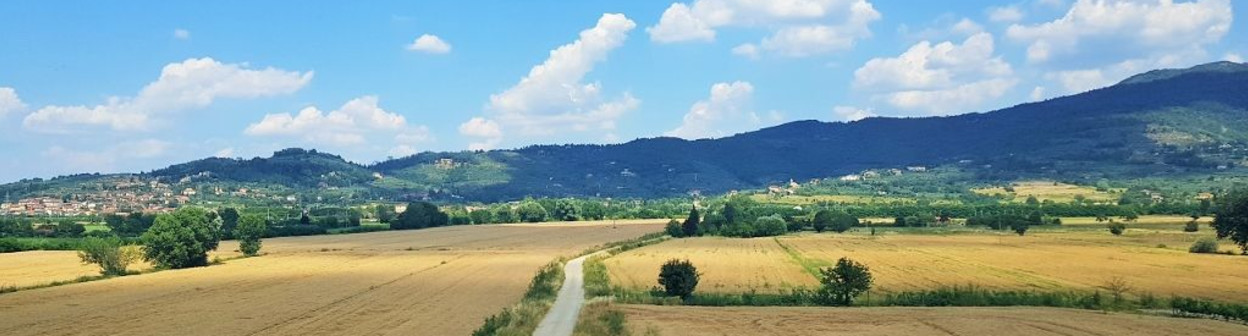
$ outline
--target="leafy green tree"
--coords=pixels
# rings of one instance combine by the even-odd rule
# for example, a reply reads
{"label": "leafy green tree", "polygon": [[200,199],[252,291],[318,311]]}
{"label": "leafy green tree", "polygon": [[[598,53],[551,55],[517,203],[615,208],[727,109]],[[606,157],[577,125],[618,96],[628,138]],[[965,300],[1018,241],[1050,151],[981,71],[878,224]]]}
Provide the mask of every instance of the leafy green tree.
{"label": "leafy green tree", "polygon": [[521,204],[517,210],[517,215],[521,221],[526,222],[533,223],[546,221],[548,214],[545,207],[544,207],[539,203],[530,200]]}
{"label": "leafy green tree", "polygon": [[445,226],[449,223],[449,216],[443,212],[436,206],[427,202],[416,202],[408,204],[405,210],[391,223],[391,228],[397,230],[416,229]]}
{"label": "leafy green tree", "polygon": [[261,238],[266,234],[267,228],[265,219],[258,215],[252,214],[241,216],[237,224],[234,235],[239,242],[239,248],[242,253],[247,256],[256,256],[261,248]]}
{"label": "leafy green tree", "polygon": [[361,226],[361,222],[362,220],[363,214],[360,210],[354,209],[349,209],[347,212],[347,225],[350,227],[357,227]]}
{"label": "leafy green tree", "polygon": [[499,223],[513,223],[518,221],[517,217],[510,207],[503,205],[494,210],[493,217],[494,222]]}
{"label": "leafy green tree", "polygon": [[605,205],[598,201],[591,200],[582,203],[580,207],[582,218],[586,220],[601,220],[606,219],[607,213],[607,209]]}
{"label": "leafy green tree", "polygon": [[1248,189],[1240,189],[1231,192],[1218,198],[1216,206],[1214,210],[1215,217],[1212,225],[1219,239],[1228,238],[1239,246],[1243,254],[1248,254]]}
{"label": "leafy green tree", "polygon": [[754,232],[753,236],[761,237],[768,236],[777,236],[785,234],[787,230],[787,225],[781,216],[777,215],[772,215],[768,216],[760,217],[755,221],[754,228]]}
{"label": "leafy green tree", "polygon": [[220,222],[211,220],[208,212],[202,209],[193,207],[184,207],[172,213],[158,215],[153,226],[142,235],[144,258],[162,268],[182,268],[208,265],[207,253],[216,249],[221,238]]}
{"label": "leafy green tree", "polygon": [[848,214],[848,213],[841,212],[836,214],[833,218],[832,224],[830,228],[833,232],[842,233],[851,229],[851,228],[860,224],[859,219]]}
{"label": "leafy green tree", "polygon": [[491,223],[493,219],[493,215],[489,210],[483,209],[477,209],[469,212],[469,216],[471,220],[474,224],[486,224]]}
{"label": "leafy green tree", "polygon": [[559,199],[554,204],[554,208],[551,214],[556,221],[575,221],[580,220],[580,209],[572,200],[566,199]]}
{"label": "leafy green tree", "polygon": [[812,225],[816,232],[822,232],[826,230],[832,223],[835,217],[835,213],[831,210],[823,209],[816,212],[812,220]]}
{"label": "leafy green tree", "polygon": [[311,219],[307,213],[306,212],[301,215],[301,216],[299,221],[300,225],[311,225],[312,220]]}
{"label": "leafy green tree", "polygon": [[1014,223],[1011,227],[1015,233],[1021,236],[1025,235],[1031,225],[1030,221],[1019,221]]}
{"label": "leafy green tree", "polygon": [[1043,213],[1037,210],[1030,213],[1027,218],[1028,225],[1043,225]]}
{"label": "leafy green tree", "polygon": [[113,236],[107,237],[87,237],[82,240],[79,247],[78,256],[84,264],[94,264],[100,267],[100,273],[105,276],[123,276],[128,274],[128,266],[142,258],[142,251],[136,246],[125,246],[120,238]]}
{"label": "leafy green tree", "polygon": [[665,229],[665,233],[674,238],[679,238],[684,237],[684,233],[680,222],[674,219],[672,219],[666,224]]}
{"label": "leafy green tree", "polygon": [[694,237],[700,235],[700,225],[701,217],[695,205],[691,210],[686,220],[681,224],[682,232],[685,237]]}
{"label": "leafy green tree", "polygon": [[1027,205],[1031,206],[1035,206],[1040,204],[1039,200],[1033,195],[1029,195],[1025,202]]}
{"label": "leafy green tree", "polygon": [[217,212],[222,221],[222,230],[224,237],[233,237],[232,233],[237,226],[240,214],[237,209],[231,207],[225,208]]}
{"label": "leafy green tree", "polygon": [[388,204],[379,204],[374,207],[375,215],[379,222],[384,223],[389,223],[396,217],[395,211],[393,206]]}
{"label": "leafy green tree", "polygon": [[85,231],[85,227],[81,224],[71,220],[63,220],[58,222],[55,230],[57,236],[64,237],[80,237]]}
{"label": "leafy green tree", "polygon": [[670,259],[661,266],[658,282],[668,296],[678,296],[682,298],[688,298],[694,291],[699,281],[700,275],[694,265],[687,260]]}
{"label": "leafy green tree", "polygon": [[820,287],[815,294],[816,301],[821,304],[846,306],[850,305],[856,296],[870,289],[873,281],[872,276],[868,267],[847,258],[840,258],[834,267],[820,269]]}

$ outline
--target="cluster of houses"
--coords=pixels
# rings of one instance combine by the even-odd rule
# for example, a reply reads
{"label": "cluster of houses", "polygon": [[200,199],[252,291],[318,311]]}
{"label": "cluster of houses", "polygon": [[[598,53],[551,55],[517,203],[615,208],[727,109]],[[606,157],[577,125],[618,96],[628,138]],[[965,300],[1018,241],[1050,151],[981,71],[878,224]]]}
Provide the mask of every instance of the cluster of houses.
{"label": "cluster of houses", "polygon": [[189,202],[189,196],[179,195],[172,195],[168,198],[148,193],[122,192],[102,192],[104,193],[76,194],[69,198],[55,197],[36,197],[26,198],[10,203],[0,203],[0,213],[8,215],[39,216],[63,216],[100,215],[136,211],[159,213],[172,210],[174,206],[170,201],[175,200],[181,203]]}
{"label": "cluster of houses", "polygon": [[[892,169],[884,170],[883,172],[875,170],[868,170],[858,174],[852,174],[841,176],[838,180],[849,182],[859,181],[867,179],[877,178],[883,176],[900,176],[905,172],[901,169],[894,168]],[[923,166],[910,166],[905,167],[905,171],[916,173],[927,172],[927,167]]]}

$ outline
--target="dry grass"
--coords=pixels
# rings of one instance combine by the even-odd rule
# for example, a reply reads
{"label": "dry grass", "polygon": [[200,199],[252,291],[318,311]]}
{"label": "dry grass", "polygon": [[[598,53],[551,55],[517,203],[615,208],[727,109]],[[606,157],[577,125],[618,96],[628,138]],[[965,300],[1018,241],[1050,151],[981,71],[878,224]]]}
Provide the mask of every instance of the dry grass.
{"label": "dry grass", "polygon": [[[555,257],[574,254],[595,245],[632,238],[661,229],[661,221],[614,225],[601,223],[465,226],[413,231],[271,239],[265,241],[265,256],[230,261],[218,266],[160,272],[0,295],[0,328],[7,335],[88,334],[270,335],[405,334],[464,335],[479,327],[484,318],[519,301],[535,271]],[[226,252],[235,247],[230,241],[221,245]]]}
{"label": "dry grass", "polygon": [[1111,190],[1107,192],[1101,192],[1092,187],[1074,185],[1049,181],[1029,181],[1027,182],[1017,182],[1010,185],[1015,189],[1013,193],[1006,191],[1004,187],[982,188],[973,189],[970,191],[984,195],[1004,195],[1013,198],[1013,202],[1025,202],[1029,196],[1034,196],[1040,201],[1050,200],[1055,202],[1064,203],[1074,202],[1076,195],[1081,195],[1089,202],[1117,202],[1121,191]]}
{"label": "dry grass", "polygon": [[1009,335],[1031,336],[1052,335],[1185,335],[1200,336],[1248,334],[1248,326],[1208,320],[1175,318],[1052,308],[870,308],[714,307],[620,305],[632,329],[641,330],[652,328],[664,335],[708,336],[713,335],[902,335],[916,336],[937,335]]}
{"label": "dry grass", "polygon": [[[918,290],[969,284],[991,289],[1054,290],[1096,290],[1114,278],[1125,279],[1134,289],[1165,297],[1171,294],[1248,303],[1248,262],[1248,258],[1239,256],[1190,254],[1186,250],[1197,237],[1213,234],[1207,230],[1196,235],[1175,231],[1130,230],[1126,236],[1116,237],[1102,231],[1072,230],[1051,232],[1033,232],[1024,237],[992,232],[944,235],[887,234],[877,236],[817,234],[754,239],[701,238],[676,240],[627,252],[606,260],[613,284],[641,291],[653,286],[660,263],[670,258],[689,258],[705,275],[697,291],[710,292],[777,291],[785,286],[816,286],[815,278],[802,267],[828,265],[843,256],[869,265],[876,279],[875,292]],[[785,245],[797,256],[785,255]]]}
{"label": "dry grass", "polygon": [[[1133,222],[1125,222],[1121,218],[1113,217],[1116,222],[1121,222],[1125,223],[1129,226],[1135,225],[1144,226],[1174,226],[1174,228],[1182,228],[1178,225],[1183,225],[1192,220],[1190,216],[1172,215],[1145,215]],[[1062,226],[1105,226],[1107,222],[1097,222],[1094,217],[1062,217]],[[1213,216],[1206,216],[1196,220],[1202,226],[1201,230],[1210,230],[1208,225],[1212,223]]]}

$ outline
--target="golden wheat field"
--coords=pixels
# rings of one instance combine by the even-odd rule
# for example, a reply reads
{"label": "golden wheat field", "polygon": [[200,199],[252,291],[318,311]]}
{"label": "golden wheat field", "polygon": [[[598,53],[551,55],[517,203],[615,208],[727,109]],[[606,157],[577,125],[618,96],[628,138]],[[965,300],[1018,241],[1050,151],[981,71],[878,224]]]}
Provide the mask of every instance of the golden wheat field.
{"label": "golden wheat field", "polygon": [[[605,261],[614,285],[641,291],[655,286],[659,265],[671,258],[690,259],[703,275],[697,291],[737,293],[746,291],[777,292],[796,286],[814,287],[818,283],[809,270],[829,265],[844,256],[869,266],[875,278],[874,293],[972,285],[994,289],[1043,290],[1095,290],[1116,279],[1125,280],[1136,294],[1148,292],[1159,296],[1180,295],[1248,303],[1248,258],[1226,255],[1191,254],[1185,250],[1199,236],[1213,234],[1208,231],[1190,234],[1175,230],[1129,230],[1125,236],[1117,237],[1098,230],[1049,231],[1033,232],[1024,237],[996,232],[961,233],[948,235],[883,233],[877,237],[862,233],[842,234],[803,234],[772,238],[736,239],[713,237],[674,240],[622,253]],[[1230,250],[1234,247],[1224,242],[1222,250]]]}
{"label": "golden wheat field", "polygon": [[[662,221],[559,223],[447,227],[423,230],[271,239],[264,241],[265,256],[232,260],[210,267],[168,271],[17,292],[0,295],[0,329],[6,335],[97,335],[101,334],[198,335],[464,335],[479,327],[483,319],[518,301],[536,270],[556,257],[569,256],[603,243],[629,239],[660,230]],[[55,258],[62,269],[49,266],[45,273],[71,277],[81,268],[76,259]],[[236,246],[224,241],[221,249],[226,256]],[[7,266],[0,271],[14,272]]]}
{"label": "golden wheat field", "polygon": [[1188,335],[1195,336],[1248,334],[1248,326],[1226,322],[1080,310],[1048,308],[844,308],[806,307],[716,307],[616,305],[626,316],[631,330],[666,335],[700,336],[723,335],[877,335],[939,336],[950,335],[1087,336],[1112,335],[1153,336]]}

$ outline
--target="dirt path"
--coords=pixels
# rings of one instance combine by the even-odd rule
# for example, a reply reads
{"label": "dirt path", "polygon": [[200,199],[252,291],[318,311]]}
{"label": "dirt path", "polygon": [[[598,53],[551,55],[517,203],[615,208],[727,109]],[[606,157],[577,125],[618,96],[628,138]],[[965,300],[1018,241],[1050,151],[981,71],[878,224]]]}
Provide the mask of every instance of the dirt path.
{"label": "dirt path", "polygon": [[537,336],[565,336],[572,335],[578,320],[579,314],[585,300],[585,293],[583,281],[583,263],[589,255],[576,258],[566,263],[564,269],[565,279],[554,304],[533,334]]}

